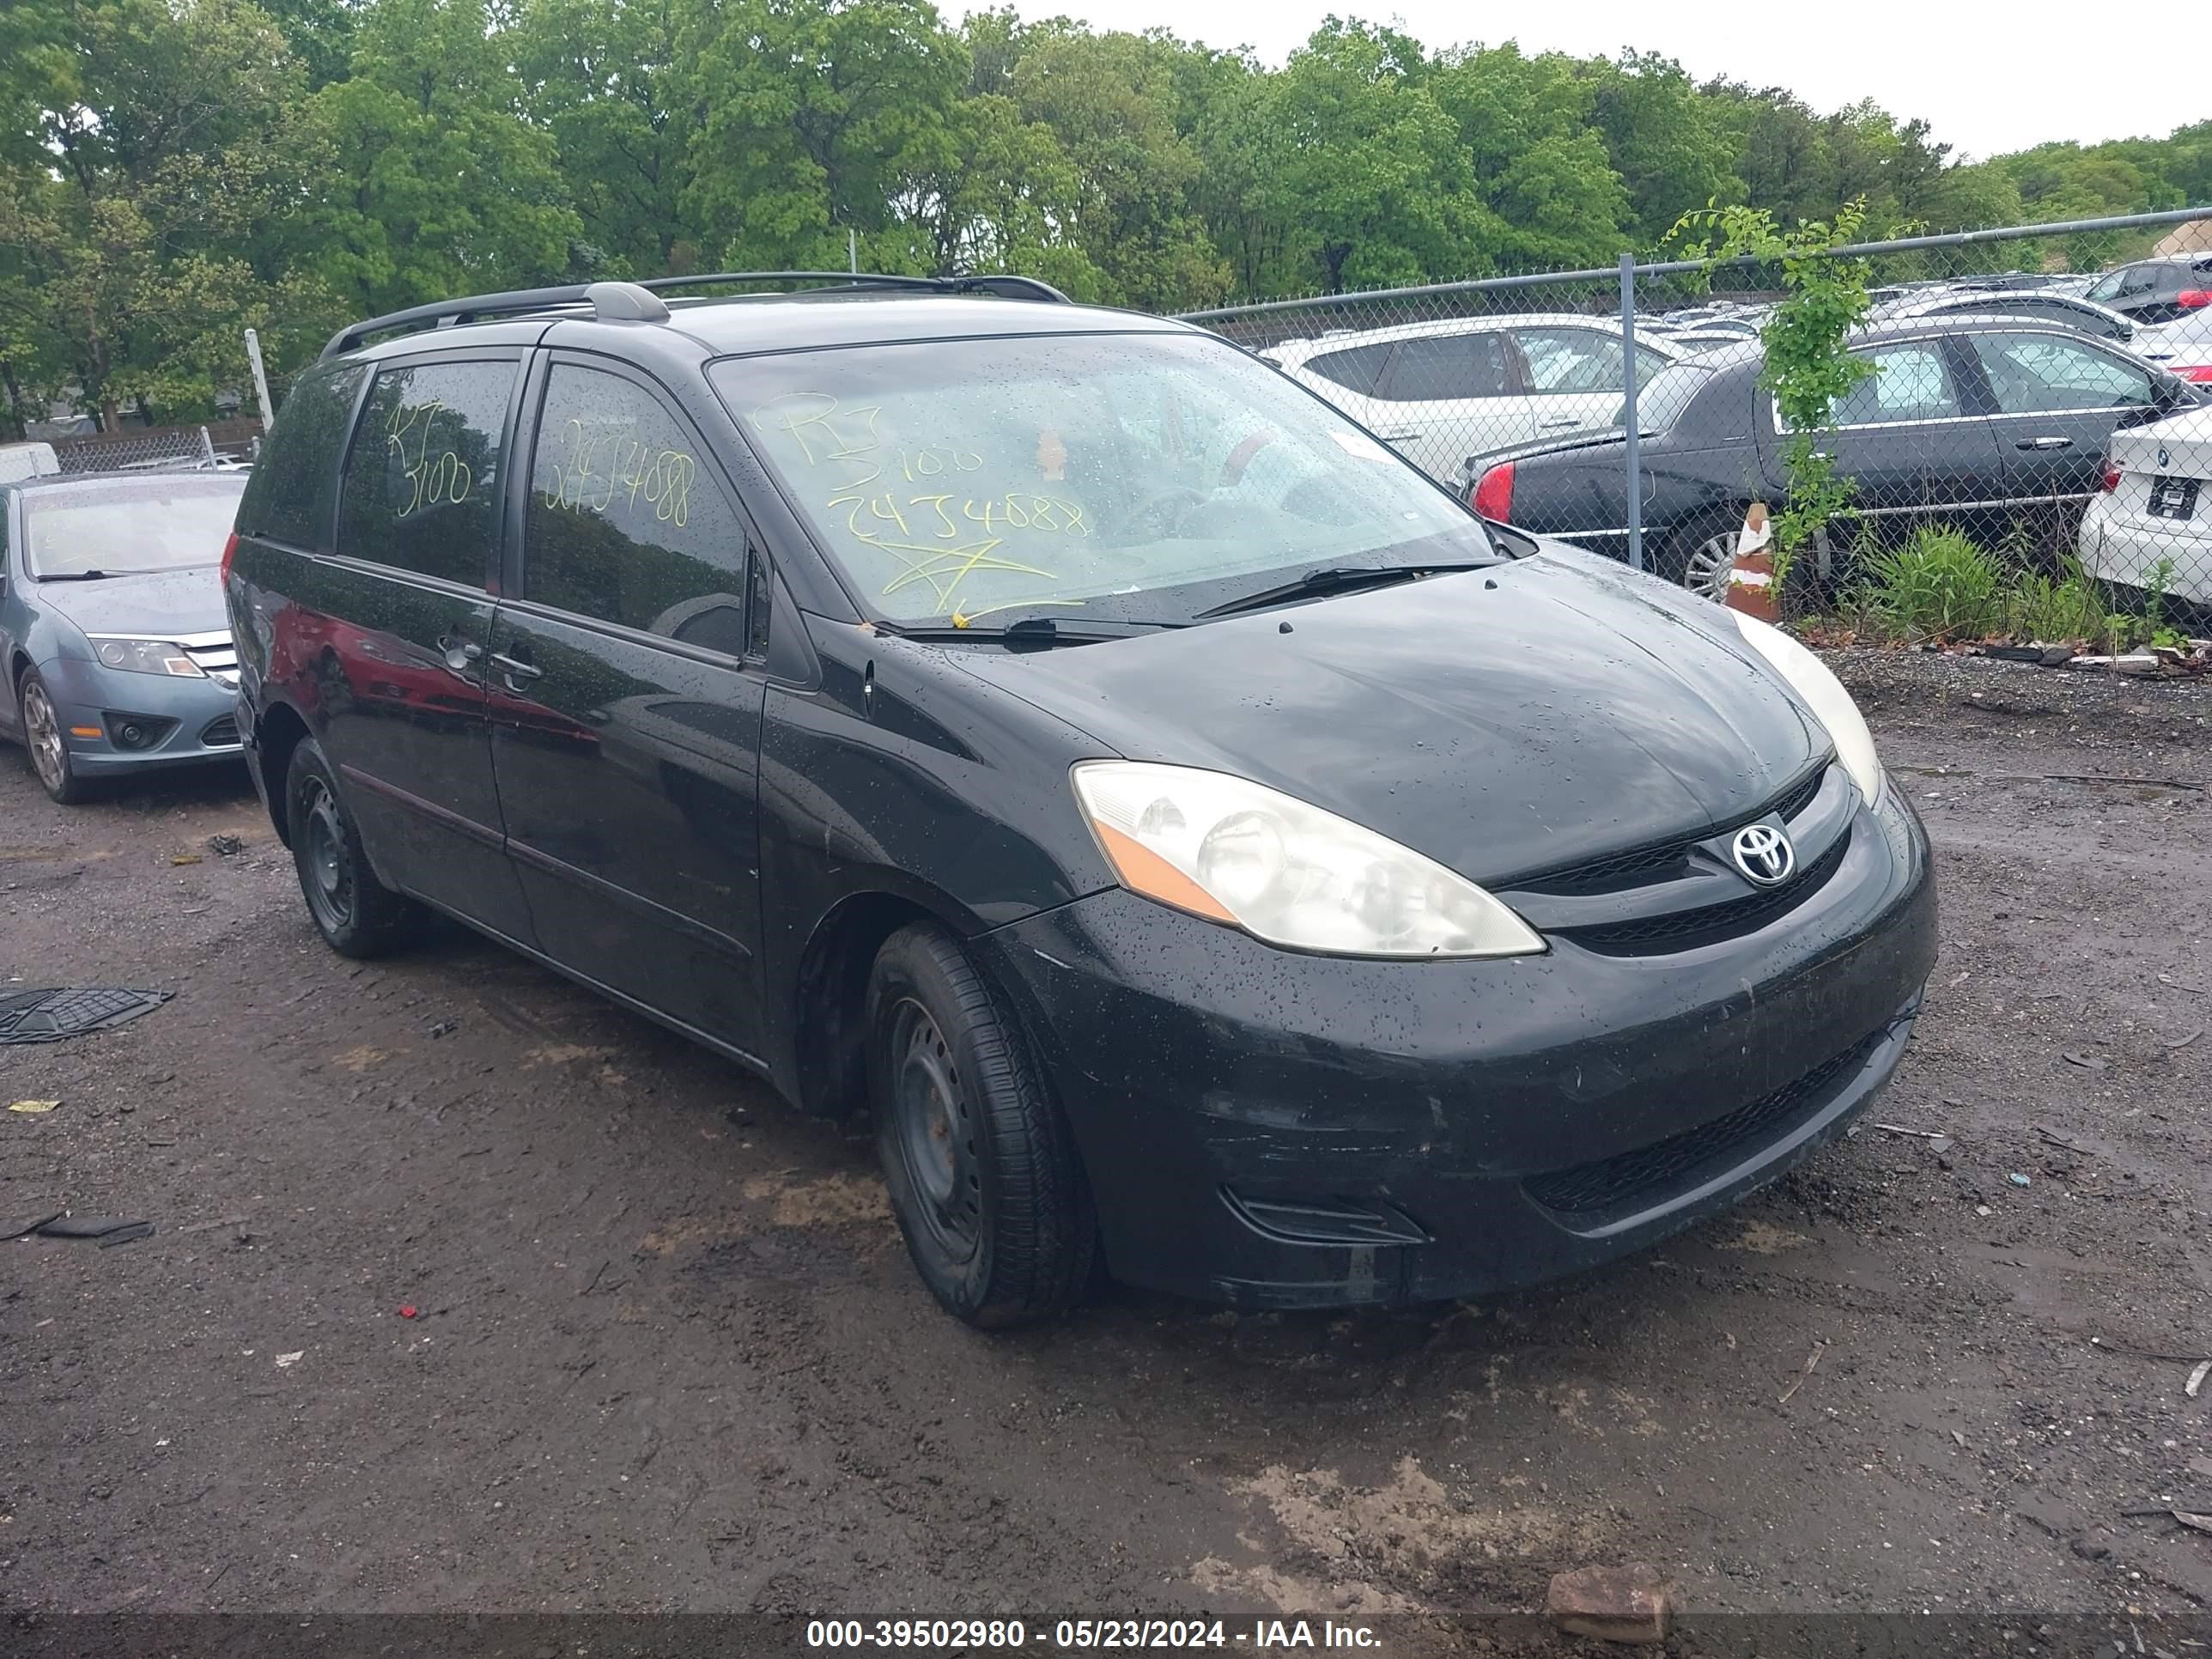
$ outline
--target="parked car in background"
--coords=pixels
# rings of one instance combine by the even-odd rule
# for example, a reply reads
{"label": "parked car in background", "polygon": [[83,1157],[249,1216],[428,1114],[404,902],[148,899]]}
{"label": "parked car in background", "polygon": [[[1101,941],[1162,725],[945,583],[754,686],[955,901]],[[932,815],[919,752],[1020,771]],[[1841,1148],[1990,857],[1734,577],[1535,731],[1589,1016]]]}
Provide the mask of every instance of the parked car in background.
{"label": "parked car in background", "polygon": [[2186,380],[2201,384],[2212,383],[2212,307],[2188,313],[2169,322],[2140,327],[2130,347],[2136,356]]}
{"label": "parked car in background", "polygon": [[2166,419],[2117,431],[2112,434],[2100,492],[2089,501],[2080,528],[2079,553],[2086,574],[2117,586],[2202,605],[2212,604],[2212,407],[2190,409]]}
{"label": "parked car in background", "polygon": [[[1985,530],[2031,507],[2075,514],[2100,489],[2106,443],[2116,428],[2148,422],[2200,401],[2194,388],[2116,348],[2070,330],[2003,319],[1940,317],[1887,325],[1863,331],[1850,348],[1872,371],[1838,405],[1820,444],[1855,489],[1853,511],[1875,528],[1935,520],[1969,522]],[[1653,569],[1709,597],[1722,597],[1745,509],[1753,500],[1778,504],[1786,495],[1784,441],[1772,396],[1759,384],[1764,354],[1753,345],[1671,367],[1644,388],[1639,400],[1644,543]],[[1469,464],[1470,503],[1483,515],[1623,557],[1626,543],[1623,438],[1613,434]]]}
{"label": "parked car in background", "polygon": [[2071,328],[2091,336],[2125,345],[2136,335],[2137,325],[2127,316],[2094,302],[2051,292],[2023,289],[1989,289],[1978,286],[1963,286],[1956,289],[1916,295],[1877,307],[1869,319],[1871,325],[1900,322],[1923,317],[1960,315],[2015,318]]}
{"label": "parked car in background", "polygon": [[0,484],[30,478],[59,475],[61,469],[56,452],[50,442],[31,441],[0,445]]}
{"label": "parked car in background", "polygon": [[1936,951],[1936,896],[1924,835],[1835,677],[1790,636],[1563,547],[1488,528],[1335,408],[1216,337],[1173,321],[1079,306],[1029,279],[993,276],[686,302],[682,278],[456,300],[349,327],[292,386],[243,502],[226,568],[252,769],[320,935],[349,957],[398,949],[434,908],[713,1047],[817,1113],[870,1115],[891,1206],[920,1275],[947,1310],[984,1328],[1048,1317],[1085,1292],[1096,1252],[1133,1282],[1256,1309],[1423,1301],[1577,1271],[1664,1237],[1778,1176],[1849,1125],[1899,1063]]}
{"label": "parked car in background", "polygon": [[[1269,347],[1259,354],[1342,410],[1439,482],[1453,483],[1468,455],[1500,450],[1545,438],[1601,429],[1617,422],[1626,387],[1623,337],[1618,320],[1571,313],[1447,319],[1338,333]],[[1639,383],[1688,353],[1662,336],[1637,341]]]}
{"label": "parked car in background", "polygon": [[0,733],[23,743],[40,782],[57,802],[76,803],[96,781],[173,767],[236,759],[242,750],[234,717],[236,662],[217,569],[245,482],[241,476],[179,471],[102,477],[46,477],[0,489],[0,519],[7,540],[0,588]]}
{"label": "parked car in background", "polygon": [[2212,304],[2212,253],[2147,259],[2125,265],[2106,274],[2090,285],[2083,296],[2143,323],[2161,323]]}

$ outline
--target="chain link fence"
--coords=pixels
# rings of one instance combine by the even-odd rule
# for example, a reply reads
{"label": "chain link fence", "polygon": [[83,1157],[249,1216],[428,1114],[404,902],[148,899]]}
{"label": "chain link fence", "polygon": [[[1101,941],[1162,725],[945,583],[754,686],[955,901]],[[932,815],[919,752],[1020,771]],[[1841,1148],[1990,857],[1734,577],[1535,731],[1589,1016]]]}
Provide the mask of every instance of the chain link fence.
{"label": "chain link fence", "polygon": [[259,448],[259,422],[250,420],[234,420],[189,427],[131,429],[55,443],[56,458],[65,476],[185,469],[226,470],[249,465]]}
{"label": "chain link fence", "polygon": [[[1875,305],[1849,347],[1869,370],[1814,437],[1848,489],[1848,504],[1791,563],[1792,605],[1838,610],[1902,635],[2130,642],[2173,623],[2206,631],[2198,608],[2212,606],[2212,209],[1865,244],[1838,253],[1868,260]],[[1784,291],[1778,267],[1624,263],[1623,270],[1548,273],[1244,306],[1188,317],[1264,358],[1353,417],[1486,515],[1635,563],[1716,597],[1725,588],[1739,530],[1754,501],[1778,510],[1788,500],[1787,432],[1764,381],[1761,331]]]}

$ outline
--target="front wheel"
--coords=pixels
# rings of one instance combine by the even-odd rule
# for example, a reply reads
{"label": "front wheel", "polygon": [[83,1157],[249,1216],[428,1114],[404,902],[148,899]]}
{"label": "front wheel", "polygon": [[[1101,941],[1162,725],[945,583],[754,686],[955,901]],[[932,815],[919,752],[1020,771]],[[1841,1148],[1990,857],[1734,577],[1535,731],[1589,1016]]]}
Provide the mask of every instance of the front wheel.
{"label": "front wheel", "polygon": [[871,1098],[878,1145],[893,1209],[919,1273],[946,1310],[978,1328],[1005,1328],[1051,1318],[1074,1303],[1090,1275],[1097,1236],[1091,1198],[1067,1127],[1037,1077],[1027,1045],[955,938],[934,924],[915,924],[892,935],[877,957],[866,1002]]}
{"label": "front wheel", "polygon": [[80,804],[88,798],[89,787],[76,772],[52,698],[36,669],[27,669],[17,688],[19,709],[22,718],[25,740],[33,772],[50,797],[62,805]]}
{"label": "front wheel", "polygon": [[427,915],[418,904],[379,883],[368,860],[356,829],[342,805],[333,769],[317,742],[303,738],[292,753],[284,785],[290,843],[302,894],[317,929],[333,950],[348,957],[368,958],[386,954],[410,942],[419,933]]}

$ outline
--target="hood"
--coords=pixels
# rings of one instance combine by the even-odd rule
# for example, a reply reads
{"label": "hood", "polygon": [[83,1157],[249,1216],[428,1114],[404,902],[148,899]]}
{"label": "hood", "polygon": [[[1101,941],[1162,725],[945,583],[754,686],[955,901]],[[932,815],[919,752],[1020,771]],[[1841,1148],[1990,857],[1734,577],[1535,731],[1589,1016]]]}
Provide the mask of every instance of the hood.
{"label": "hood", "polygon": [[1248,777],[1386,835],[1479,881],[1494,883],[1660,842],[1701,835],[1754,813],[1831,749],[1825,732],[1743,641],[1722,608],[1589,555],[1547,548],[1542,555],[1483,570],[1112,642],[1034,652],[952,651],[959,665],[1063,719],[1125,757],[1199,766]]}
{"label": "hood", "polygon": [[85,633],[128,635],[166,640],[229,630],[218,568],[213,565],[151,574],[113,577],[97,581],[47,581],[33,586],[39,607],[64,617]]}

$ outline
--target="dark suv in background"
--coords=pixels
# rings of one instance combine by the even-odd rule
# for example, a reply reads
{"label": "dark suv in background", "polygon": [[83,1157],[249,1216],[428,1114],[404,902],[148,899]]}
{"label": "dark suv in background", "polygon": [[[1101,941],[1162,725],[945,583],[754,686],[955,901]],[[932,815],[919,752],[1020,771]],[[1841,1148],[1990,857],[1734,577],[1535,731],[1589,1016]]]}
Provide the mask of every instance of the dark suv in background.
{"label": "dark suv in background", "polygon": [[994,1327],[1054,1313],[1086,1284],[1095,1247],[1130,1281],[1257,1308],[1408,1302],[1572,1272],[1660,1237],[1771,1179],[1844,1127],[1899,1063],[1935,952],[1935,896],[1922,832],[1835,677],[1786,635],[1579,551],[1490,527],[1338,410],[1226,342],[1182,323],[1079,306],[1026,278],[840,279],[828,290],[663,301],[682,283],[613,283],[456,301],[349,328],[290,388],[223,558],[246,748],[318,929],[343,954],[388,951],[434,908],[716,1048],[814,1110],[870,1112],[893,1209],[924,1281],[958,1317]]}
{"label": "dark suv in background", "polygon": [[2130,264],[2106,273],[2087,289],[2083,297],[2147,325],[2166,322],[2212,303],[2212,253],[2148,259]]}

